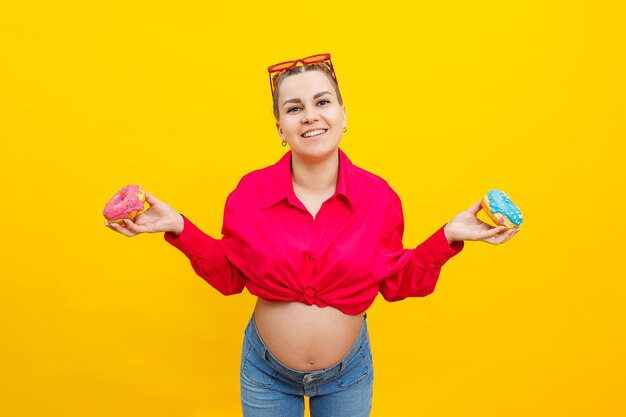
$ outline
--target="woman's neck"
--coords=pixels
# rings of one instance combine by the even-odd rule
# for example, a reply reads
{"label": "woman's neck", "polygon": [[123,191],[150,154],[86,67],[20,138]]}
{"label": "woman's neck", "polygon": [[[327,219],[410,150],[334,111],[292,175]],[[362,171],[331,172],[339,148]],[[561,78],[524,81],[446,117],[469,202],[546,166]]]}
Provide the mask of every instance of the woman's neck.
{"label": "woman's neck", "polygon": [[331,155],[325,158],[316,161],[302,159],[296,154],[292,152],[292,175],[294,186],[315,193],[328,193],[330,189],[334,194],[337,182],[339,167],[339,154],[337,148]]}

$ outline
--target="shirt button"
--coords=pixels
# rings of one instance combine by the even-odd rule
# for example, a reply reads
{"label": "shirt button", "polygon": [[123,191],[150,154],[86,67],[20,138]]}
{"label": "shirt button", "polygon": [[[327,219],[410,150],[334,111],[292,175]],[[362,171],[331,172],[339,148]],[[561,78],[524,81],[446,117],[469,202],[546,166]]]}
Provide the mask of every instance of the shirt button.
{"label": "shirt button", "polygon": [[315,256],[311,255],[309,256],[309,260],[311,263],[315,262]]}

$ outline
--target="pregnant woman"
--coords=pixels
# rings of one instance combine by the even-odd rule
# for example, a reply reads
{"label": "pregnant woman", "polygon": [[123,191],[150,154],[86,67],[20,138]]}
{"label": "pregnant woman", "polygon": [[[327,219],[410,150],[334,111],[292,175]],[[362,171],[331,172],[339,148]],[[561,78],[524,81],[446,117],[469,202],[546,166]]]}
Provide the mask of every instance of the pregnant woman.
{"label": "pregnant woman", "polygon": [[107,227],[129,237],[142,233],[164,232],[164,238],[188,257],[196,273],[225,295],[240,293],[245,288],[259,298],[245,331],[240,368],[241,399],[244,416],[303,416],[304,396],[310,396],[311,416],[357,417],[370,415],[374,374],[365,313],[379,292],[389,301],[431,294],[446,261],[461,251],[465,240],[476,240],[499,245],[512,238],[518,230],[488,225],[475,217],[481,208],[480,200],[445,224],[414,249],[404,249],[402,243],[404,223],[400,199],[383,179],[352,164],[339,146],[346,124],[345,109],[329,53],[272,65],[269,70],[276,126],[283,145],[290,148],[277,163],[245,175],[226,201],[221,240],[202,232],[187,218],[146,191],[149,209],[123,224],[107,223]]}

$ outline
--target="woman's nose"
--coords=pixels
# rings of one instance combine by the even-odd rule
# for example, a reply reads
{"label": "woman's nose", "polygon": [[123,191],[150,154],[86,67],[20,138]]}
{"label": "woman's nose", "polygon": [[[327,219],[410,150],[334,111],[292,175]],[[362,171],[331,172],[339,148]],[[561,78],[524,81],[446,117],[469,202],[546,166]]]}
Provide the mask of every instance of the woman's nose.
{"label": "woman's nose", "polygon": [[319,120],[319,116],[315,108],[309,109],[311,108],[307,109],[303,109],[305,110],[301,113],[302,115],[302,123],[311,123],[311,122]]}

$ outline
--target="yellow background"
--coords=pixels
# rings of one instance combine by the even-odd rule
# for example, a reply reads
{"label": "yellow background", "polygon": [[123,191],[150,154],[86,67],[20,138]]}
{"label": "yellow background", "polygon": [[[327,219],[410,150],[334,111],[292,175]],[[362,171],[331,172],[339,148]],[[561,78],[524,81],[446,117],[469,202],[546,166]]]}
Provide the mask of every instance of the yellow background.
{"label": "yellow background", "polygon": [[380,296],[368,313],[376,373],[372,416],[626,416],[624,221],[625,57],[625,6],[621,1],[439,1],[400,2],[391,0],[375,4],[330,1],[261,3],[180,1],[104,2],[4,2],[0,12],[0,151],[2,242],[0,273],[0,410],[2,416],[202,417],[239,415],[238,369],[243,330],[256,300],[249,293],[225,298],[194,274],[185,257],[156,234],[128,239],[103,227],[101,213],[104,204],[122,185],[137,183],[193,220],[207,233],[219,236],[224,199],[245,172],[274,163],[284,152],[274,128],[266,69],[269,64],[322,52],[331,52],[349,116],[342,147],[355,164],[383,176],[402,197],[406,219],[405,246],[413,247],[492,188],[504,189],[524,212],[523,231],[502,247],[472,242],[445,266],[433,296],[387,304]]}

